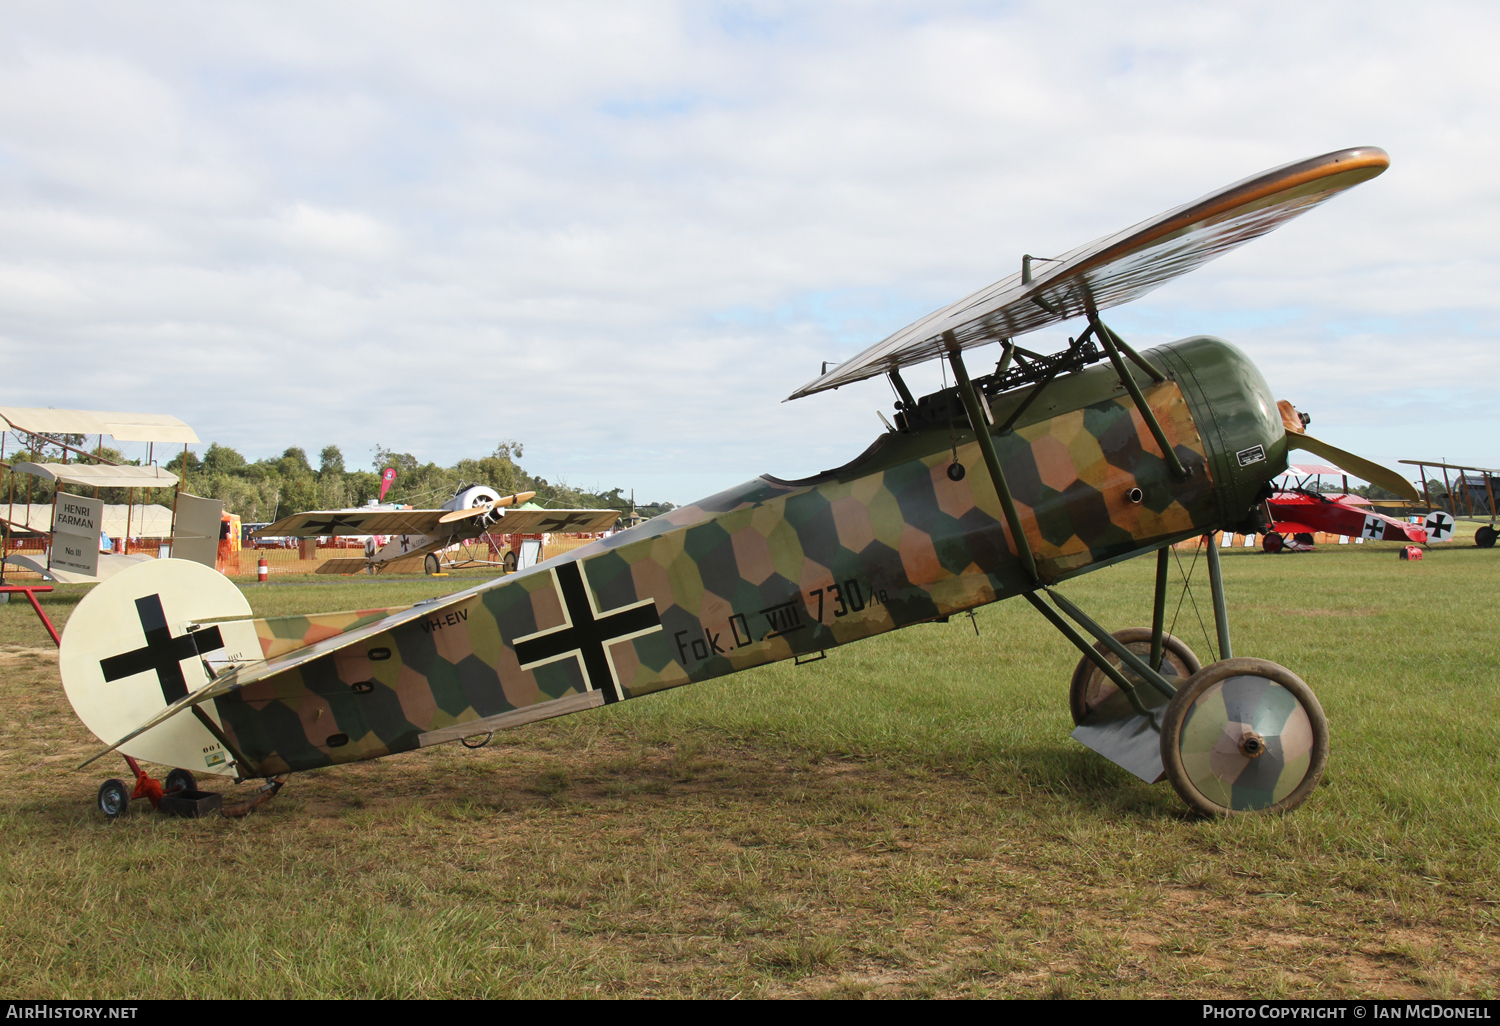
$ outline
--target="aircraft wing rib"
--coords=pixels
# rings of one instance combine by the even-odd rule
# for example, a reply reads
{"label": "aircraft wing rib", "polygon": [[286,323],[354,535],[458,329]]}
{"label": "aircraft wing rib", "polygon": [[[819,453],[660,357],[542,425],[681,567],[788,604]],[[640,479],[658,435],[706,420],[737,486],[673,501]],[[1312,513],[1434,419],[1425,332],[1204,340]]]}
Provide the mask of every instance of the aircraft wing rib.
{"label": "aircraft wing rib", "polygon": [[495,534],[590,533],[608,530],[620,516],[620,511],[609,509],[522,509],[498,511],[501,515],[496,518],[487,529]]}
{"label": "aircraft wing rib", "polygon": [[1273,229],[1352,186],[1382,173],[1390,163],[1387,153],[1376,147],[1358,147],[1284,165],[1251,177],[1111,235],[1090,242],[1043,264],[1029,283],[1019,272],[922,318],[800,388],[788,398],[795,399],[941,356],[950,348],[943,335],[950,333],[960,349],[979,346],[1128,302]]}
{"label": "aircraft wing rib", "polygon": [[449,511],[439,510],[381,510],[364,512],[357,510],[339,510],[335,511],[310,511],[292,515],[257,531],[256,537],[299,537],[395,534],[425,535],[435,531],[442,516]]}

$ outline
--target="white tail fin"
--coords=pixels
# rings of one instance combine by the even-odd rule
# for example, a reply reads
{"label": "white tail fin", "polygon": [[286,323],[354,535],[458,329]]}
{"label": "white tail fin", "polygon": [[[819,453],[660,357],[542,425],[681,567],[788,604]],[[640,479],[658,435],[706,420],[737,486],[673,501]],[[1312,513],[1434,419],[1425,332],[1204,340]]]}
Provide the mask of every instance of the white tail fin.
{"label": "white tail fin", "polygon": [[[164,559],[136,565],[101,583],[83,598],[69,620],[62,636],[59,664],[65,692],[80,720],[106,744],[112,744],[158,715],[171,704],[210,683],[209,663],[217,668],[239,661],[261,661],[261,652],[250,617],[250,607],[237,587],[213,569],[186,560]],[[120,746],[120,751],[139,759],[202,773],[235,775],[234,758],[220,739],[219,722],[211,702],[167,720]]]}

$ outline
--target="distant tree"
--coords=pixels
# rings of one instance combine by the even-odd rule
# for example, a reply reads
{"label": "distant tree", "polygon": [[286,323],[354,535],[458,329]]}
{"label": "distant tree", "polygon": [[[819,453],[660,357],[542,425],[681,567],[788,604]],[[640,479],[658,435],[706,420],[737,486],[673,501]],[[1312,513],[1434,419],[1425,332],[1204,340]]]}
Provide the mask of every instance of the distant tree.
{"label": "distant tree", "polygon": [[319,473],[320,477],[331,475],[343,475],[345,471],[344,459],[340,449],[337,445],[330,445],[323,448],[320,454],[320,462]]}
{"label": "distant tree", "polygon": [[[187,465],[186,469],[189,474],[195,474],[203,470],[203,464],[192,451],[187,449],[176,454],[170,461],[165,464],[165,469],[179,476],[183,476],[185,459]],[[215,447],[211,445],[209,450],[210,454]]]}
{"label": "distant tree", "polygon": [[376,454],[373,463],[373,468],[377,473],[389,466],[395,467],[398,472],[398,477],[412,475],[420,466],[419,462],[411,453],[397,453],[377,444],[372,451]]}
{"label": "distant tree", "polygon": [[282,473],[295,475],[304,473],[309,474],[313,472],[308,460],[305,450],[300,447],[289,447],[283,453],[280,461]]}
{"label": "distant tree", "polygon": [[1396,500],[1401,497],[1377,485],[1370,484],[1363,486],[1358,486],[1352,489],[1352,493],[1374,500]]}
{"label": "distant tree", "polygon": [[227,474],[243,468],[246,464],[244,457],[237,451],[231,448],[212,443],[205,453],[201,468],[205,472],[211,474]]}

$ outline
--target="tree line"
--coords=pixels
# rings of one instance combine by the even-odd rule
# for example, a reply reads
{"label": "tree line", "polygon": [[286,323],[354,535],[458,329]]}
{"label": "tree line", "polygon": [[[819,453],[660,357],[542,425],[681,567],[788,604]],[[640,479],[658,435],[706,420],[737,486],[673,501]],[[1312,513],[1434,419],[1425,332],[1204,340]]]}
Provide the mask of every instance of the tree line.
{"label": "tree line", "polygon": [[[280,456],[250,461],[233,448],[212,442],[200,457],[191,449],[179,451],[163,468],[185,479],[185,491],[223,501],[227,512],[239,515],[244,523],[269,522],[303,511],[357,507],[379,498],[382,469],[393,466],[398,474],[384,501],[434,509],[462,488],[481,484],[503,495],[535,490],[533,502],[555,508],[610,508],[629,511],[633,497],[621,486],[599,492],[590,492],[528,473],[516,462],[524,456],[521,443],[503,440],[488,456],[462,459],[449,467],[419,461],[414,455],[375,445],[370,470],[349,469],[338,445],[324,446],[314,467],[303,447],[288,447]],[[140,466],[141,460],[126,460],[118,450],[96,446],[85,456],[45,444],[7,450],[6,462],[68,462],[105,462]],[[6,474],[0,502],[8,502],[14,486],[16,502],[52,502],[53,484],[29,474]],[[171,504],[170,489],[136,490],[135,501]],[[636,511],[647,519],[674,508],[671,502],[635,502]],[[107,503],[126,503],[128,490],[102,487],[97,494]],[[81,448],[85,439],[66,437],[60,440]]]}

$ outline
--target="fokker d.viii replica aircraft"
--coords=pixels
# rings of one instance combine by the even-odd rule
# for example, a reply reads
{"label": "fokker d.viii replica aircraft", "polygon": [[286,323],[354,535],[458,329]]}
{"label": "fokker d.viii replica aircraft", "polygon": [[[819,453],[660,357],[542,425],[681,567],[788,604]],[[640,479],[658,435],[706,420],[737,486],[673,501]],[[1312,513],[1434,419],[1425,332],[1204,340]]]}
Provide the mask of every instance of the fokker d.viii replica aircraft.
{"label": "fokker d.viii replica aircraft", "polygon": [[[926,317],[796,391],[796,398],[885,373],[899,394],[894,427],[849,464],[799,481],[762,476],[532,568],[410,609],[255,621],[239,589],[205,568],[169,560],[145,564],[96,587],[71,616],[59,658],[66,691],[81,718],[110,748],[153,763],[247,779],[386,756],[626,700],[942,618],[1011,596],[1023,596],[1083,653],[1070,696],[1079,739],[1148,782],[1165,777],[1192,808],[1209,813],[1277,812],[1297,806],[1319,782],[1328,753],[1328,729],[1314,693],[1288,668],[1233,654],[1214,531],[1259,531],[1261,506],[1295,446],[1341,464],[1359,460],[1285,427],[1261,374],[1240,349],[1203,335],[1137,353],[1100,320],[1100,310],[1131,300],[1384,171],[1389,159],[1380,148],[1355,148],[1284,165],[1042,263]],[[1148,552],[1157,556],[1153,625],[1110,633],[1054,587],[1070,578]],[[1219,658],[1207,666],[1164,629],[1170,545],[1204,536]],[[937,357],[950,363],[957,385],[916,399],[902,382],[901,367]],[[1061,352],[1038,354],[1014,343],[1022,333],[1081,316],[1088,324]],[[1002,346],[993,372],[971,377],[964,351],[995,341]],[[129,792],[116,780],[100,790],[107,814],[128,806]]]}
{"label": "fokker d.viii replica aircraft", "polygon": [[437,510],[363,509],[303,512],[286,517],[255,532],[257,537],[299,537],[393,535],[383,547],[368,546],[366,556],[329,560],[319,567],[319,573],[350,573],[369,567],[379,569],[397,564],[422,565],[429,574],[440,571],[440,553],[462,542],[489,534],[591,533],[610,529],[621,514],[616,510],[580,509],[516,509],[537,494],[533,491],[502,497],[488,487],[476,486],[461,489]]}

